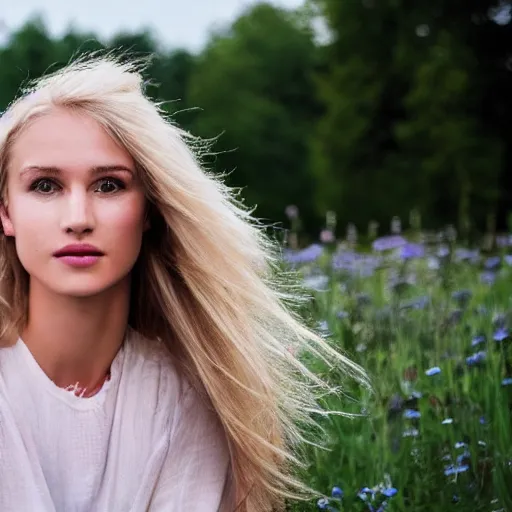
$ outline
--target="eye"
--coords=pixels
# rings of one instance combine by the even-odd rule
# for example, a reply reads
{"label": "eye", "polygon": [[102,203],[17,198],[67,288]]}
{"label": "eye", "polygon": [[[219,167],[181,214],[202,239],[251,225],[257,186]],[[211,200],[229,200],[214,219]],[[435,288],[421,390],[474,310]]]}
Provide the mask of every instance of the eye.
{"label": "eye", "polygon": [[111,178],[106,178],[99,181],[96,189],[94,191],[99,192],[106,194],[111,194],[125,188],[125,186],[123,182],[117,179]]}
{"label": "eye", "polygon": [[45,178],[39,179],[33,182],[30,186],[30,190],[46,195],[50,194],[56,190],[54,189],[58,186],[53,181]]}

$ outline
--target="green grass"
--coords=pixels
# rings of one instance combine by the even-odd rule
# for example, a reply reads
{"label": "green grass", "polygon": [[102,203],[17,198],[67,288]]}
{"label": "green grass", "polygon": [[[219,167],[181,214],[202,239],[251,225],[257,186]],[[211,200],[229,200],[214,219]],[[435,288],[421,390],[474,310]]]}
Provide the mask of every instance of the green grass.
{"label": "green grass", "polygon": [[[399,492],[388,500],[386,511],[512,511],[512,385],[502,385],[503,378],[512,377],[512,342],[507,338],[499,342],[492,339],[500,322],[510,328],[512,269],[503,260],[492,285],[480,281],[484,259],[477,263],[455,262],[449,258],[438,260],[440,267],[432,270],[425,258],[404,262],[390,257],[370,275],[364,277],[330,270],[330,255],[324,255],[319,262],[306,265],[301,269],[305,276],[322,273],[330,279],[326,291],[314,293],[311,315],[317,325],[327,330],[329,342],[365,368],[373,383],[373,394],[351,381],[344,381],[345,394],[323,400],[325,408],[359,414],[352,418],[333,416],[319,420],[326,432],[314,438],[327,449],[305,447],[309,468],[300,475],[304,482],[329,497],[333,486],[339,486],[345,492],[342,501],[328,499],[332,510],[372,510],[357,494],[362,487],[394,486]],[[329,383],[339,385],[343,376],[337,371],[329,370],[306,354],[302,354],[303,360]],[[485,364],[470,367],[465,359],[478,351],[487,351]],[[304,512],[318,510],[316,501],[309,503],[289,504],[288,510]],[[418,297],[427,297],[429,302],[424,308],[403,307]],[[405,409],[417,410],[422,416],[417,420],[404,418]],[[467,470],[447,476],[444,471],[451,464]],[[409,277],[410,284],[390,285],[392,275],[402,279]],[[472,338],[483,334],[486,340],[473,348]],[[438,375],[426,376],[426,370],[436,366],[442,370]],[[471,296],[453,297],[454,292],[468,290]],[[377,493],[374,511],[385,497]],[[454,420],[451,424],[441,424],[447,418]],[[418,435],[403,436],[414,429]],[[413,392],[422,394],[414,400]]]}

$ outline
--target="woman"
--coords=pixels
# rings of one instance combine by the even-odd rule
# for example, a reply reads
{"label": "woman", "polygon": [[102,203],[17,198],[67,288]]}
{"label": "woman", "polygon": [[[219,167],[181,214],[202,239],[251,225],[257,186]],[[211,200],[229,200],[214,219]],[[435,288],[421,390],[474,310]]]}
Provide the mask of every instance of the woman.
{"label": "woman", "polygon": [[274,248],[252,217],[217,178],[203,171],[197,157],[202,146],[174,125],[144,95],[139,66],[108,57],[80,60],[40,80],[11,105],[0,120],[1,257],[0,262],[0,510],[7,511],[251,511],[283,510],[284,496],[303,496],[307,488],[292,477],[293,446],[302,439],[297,423],[311,423],[310,412],[321,412],[311,391],[312,385],[323,384],[290,354],[304,348],[361,376],[362,372],[302,325],[294,313],[283,305],[296,298],[291,287],[278,291]]}

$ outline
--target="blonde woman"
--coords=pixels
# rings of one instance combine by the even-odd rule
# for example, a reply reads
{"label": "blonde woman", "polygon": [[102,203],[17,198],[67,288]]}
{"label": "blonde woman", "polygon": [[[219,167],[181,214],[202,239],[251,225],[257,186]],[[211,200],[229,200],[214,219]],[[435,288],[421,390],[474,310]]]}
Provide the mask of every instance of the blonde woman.
{"label": "blonde woman", "polygon": [[110,56],[81,59],[33,84],[0,118],[0,190],[1,194],[0,281],[0,510],[53,512],[160,511],[190,512],[283,510],[285,496],[306,496],[308,489],[293,477],[292,467],[299,463],[293,449],[302,438],[298,425],[312,423],[311,413],[320,412],[312,390],[322,384],[291,353],[306,349],[362,377],[362,372],[302,325],[287,306],[294,301],[294,287],[280,288],[274,271],[277,251],[251,216],[219,179],[205,172],[199,163],[197,142],[167,119],[144,94],[139,64],[123,64]]}

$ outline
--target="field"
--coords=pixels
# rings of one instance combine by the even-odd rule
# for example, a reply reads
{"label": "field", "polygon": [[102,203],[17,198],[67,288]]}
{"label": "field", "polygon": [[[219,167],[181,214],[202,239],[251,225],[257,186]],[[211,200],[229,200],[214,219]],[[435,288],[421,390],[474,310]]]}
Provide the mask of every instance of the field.
{"label": "field", "polygon": [[373,393],[349,380],[305,354],[299,356],[329,383],[342,385],[345,393],[325,398],[322,403],[329,409],[353,413],[355,417],[333,416],[319,420],[325,432],[315,439],[328,449],[307,447],[308,468],[301,476],[305,482],[326,495],[322,501],[289,505],[289,511],[333,510],[402,512],[439,511],[512,511],[512,349],[509,334],[512,317],[511,299],[512,257],[507,254],[508,238],[501,238],[498,251],[487,254],[457,246],[453,243],[412,243],[398,235],[377,239],[370,250],[359,252],[349,246],[314,245],[300,251],[286,253],[287,262],[300,271],[314,296],[311,315],[317,328],[331,344],[364,367],[372,381]]}

